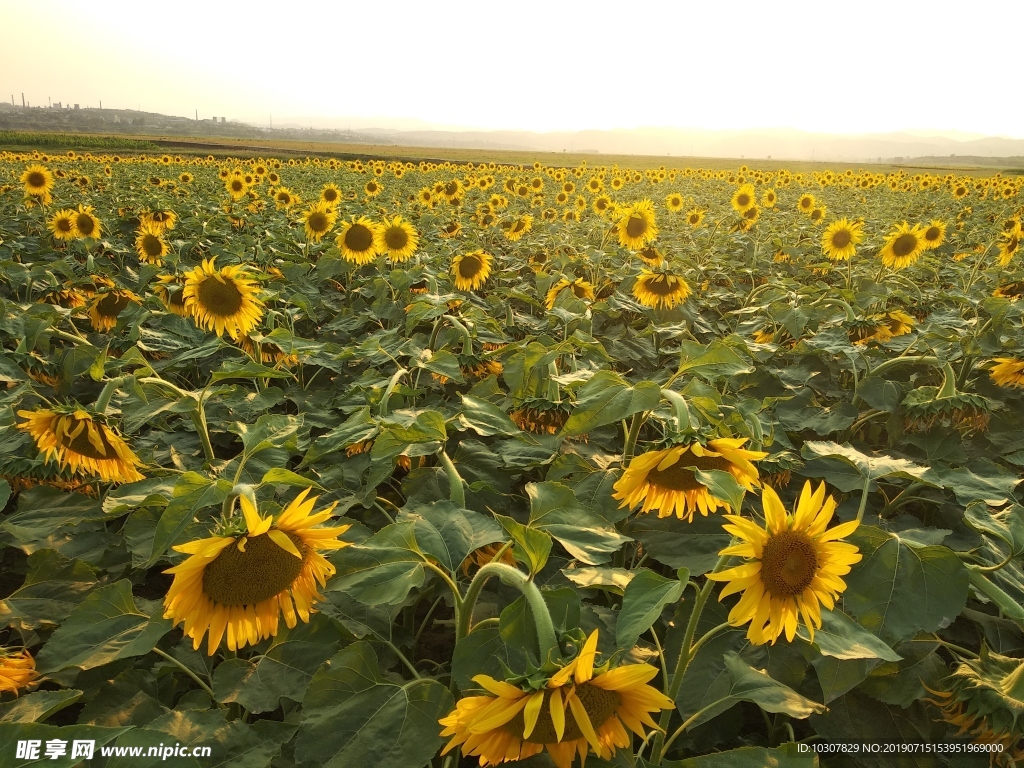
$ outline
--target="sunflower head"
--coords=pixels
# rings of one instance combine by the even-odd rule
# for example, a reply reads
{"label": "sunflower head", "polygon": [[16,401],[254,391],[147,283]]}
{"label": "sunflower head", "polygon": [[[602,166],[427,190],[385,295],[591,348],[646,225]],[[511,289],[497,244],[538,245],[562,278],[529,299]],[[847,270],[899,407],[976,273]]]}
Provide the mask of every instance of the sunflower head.
{"label": "sunflower head", "polygon": [[477,290],[485,284],[490,275],[494,256],[481,250],[478,250],[456,256],[452,263],[451,269],[456,289],[468,291]]}
{"label": "sunflower head", "polygon": [[38,675],[36,671],[35,660],[26,649],[15,650],[10,648],[0,647],[0,693],[6,692],[17,696],[22,691],[35,686]]}
{"label": "sunflower head", "polygon": [[52,172],[44,166],[39,164],[32,164],[27,167],[21,175],[20,180],[25,190],[25,194],[34,197],[48,197],[53,189],[54,183],[54,178]]}
{"label": "sunflower head", "polygon": [[667,272],[655,272],[644,269],[634,284],[633,293],[638,302],[647,307],[669,309],[684,302],[691,293],[690,285],[680,276]]}
{"label": "sunflower head", "polygon": [[1024,389],[1024,359],[1005,358],[996,358],[992,361],[993,365],[989,369],[990,376],[993,382],[999,386]]}
{"label": "sunflower head", "polygon": [[76,236],[75,221],[77,215],[76,211],[69,209],[63,209],[55,212],[48,220],[47,225],[55,239],[65,241],[73,240]]}
{"label": "sunflower head", "polygon": [[616,231],[621,247],[637,250],[644,248],[656,239],[658,234],[653,205],[650,200],[644,200],[621,209]]}
{"label": "sunflower head", "polygon": [[364,216],[360,216],[344,223],[339,234],[336,239],[336,243],[346,261],[359,265],[364,265],[372,262],[378,253],[377,245],[379,241],[379,235],[380,225]]}
{"label": "sunflower head", "polygon": [[895,228],[887,237],[880,254],[884,265],[897,270],[905,268],[915,263],[925,251],[924,232],[919,225],[910,225],[905,222]]}
{"label": "sunflower head", "polygon": [[311,204],[302,214],[301,219],[307,239],[314,242],[319,242],[330,230],[334,226],[337,216],[335,208],[326,202],[321,200]]}
{"label": "sunflower head", "polygon": [[397,215],[389,219],[385,218],[378,229],[376,235],[376,247],[379,253],[387,255],[391,262],[404,262],[409,260],[416,252],[419,242],[419,236],[412,224],[399,215]]}
{"label": "sunflower head", "polygon": [[263,303],[259,296],[259,288],[244,266],[234,265],[216,268],[215,257],[204,261],[201,265],[185,273],[185,285],[183,291],[185,309],[198,326],[222,336],[226,333],[234,340],[255,330],[263,315]]}

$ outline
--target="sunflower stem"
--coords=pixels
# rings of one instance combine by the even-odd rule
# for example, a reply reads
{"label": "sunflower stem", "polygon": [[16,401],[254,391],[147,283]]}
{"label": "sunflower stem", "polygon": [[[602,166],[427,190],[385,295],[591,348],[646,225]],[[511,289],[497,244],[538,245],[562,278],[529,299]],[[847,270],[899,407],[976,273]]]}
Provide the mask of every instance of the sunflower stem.
{"label": "sunflower stem", "polygon": [[154,647],[153,652],[175,665],[198,684],[211,698],[219,707],[223,708],[223,705],[219,703],[211,687],[205,682],[194,672],[180,661],[158,647]]}
{"label": "sunflower stem", "polygon": [[638,412],[633,415],[628,433],[625,440],[622,464],[623,468],[627,468],[631,462],[635,452],[636,443],[641,429],[646,418],[646,412]]}
{"label": "sunflower stem", "polygon": [[862,489],[862,493],[856,519],[858,525],[862,522],[866,509],[867,501],[870,485],[872,481],[871,477],[866,477]]}
{"label": "sunflower stem", "polygon": [[[907,365],[925,365],[937,367],[941,366],[942,362],[936,357],[932,356],[902,356],[889,359],[883,362],[875,368],[866,373],[859,385],[861,388],[868,379],[878,376],[887,371],[900,366]],[[856,390],[851,401],[855,406],[862,401]]]}
{"label": "sunflower stem", "polygon": [[451,501],[464,508],[466,504],[464,483],[452,461],[443,448],[438,453],[438,457],[445,472],[449,483],[449,496]]}
{"label": "sunflower stem", "polygon": [[107,381],[99,396],[94,403],[94,410],[99,414],[104,414],[114,393],[129,377],[117,377]]}
{"label": "sunflower stem", "polygon": [[389,381],[381,400],[379,407],[380,416],[384,417],[388,415],[390,399],[398,383],[402,376],[406,375],[409,371],[404,368],[399,368]]}
{"label": "sunflower stem", "polygon": [[473,351],[472,342],[472,338],[469,329],[458,319],[450,315],[443,315],[442,319],[447,320],[452,327],[459,331],[461,335],[463,343],[462,352],[463,355],[472,355]]}
{"label": "sunflower stem", "polygon": [[552,654],[559,656],[559,647],[549,609],[537,585],[525,574],[516,568],[500,562],[490,562],[481,567],[471,582],[462,605],[457,628],[456,642],[466,637],[472,629],[472,615],[475,604],[484,585],[491,576],[496,576],[505,584],[516,588],[521,592],[529,607],[533,618],[539,647],[541,665],[551,660]]}
{"label": "sunflower stem", "polygon": [[422,676],[418,672],[415,667],[401,651],[392,642],[384,640],[385,644],[397,655],[399,659],[413,675],[415,679],[422,679]]}
{"label": "sunflower stem", "polygon": [[993,602],[1003,615],[1012,620],[1020,626],[1024,628],[1024,608],[999,587],[987,578],[979,566],[967,565],[970,583],[976,590]]}

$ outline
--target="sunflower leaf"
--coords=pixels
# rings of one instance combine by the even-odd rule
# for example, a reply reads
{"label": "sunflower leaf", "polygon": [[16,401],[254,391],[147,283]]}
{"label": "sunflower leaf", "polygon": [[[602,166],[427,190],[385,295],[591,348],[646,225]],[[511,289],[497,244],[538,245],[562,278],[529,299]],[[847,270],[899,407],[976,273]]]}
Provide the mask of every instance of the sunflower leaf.
{"label": "sunflower leaf", "polygon": [[619,374],[612,371],[600,371],[580,388],[575,406],[560,434],[565,437],[585,434],[601,426],[615,423],[636,413],[655,409],[661,398],[661,387],[647,380],[631,387]]}
{"label": "sunflower leaf", "polygon": [[640,636],[645,632],[658,620],[665,606],[678,601],[682,595],[684,583],[674,579],[668,579],[644,567],[634,572],[634,576],[625,588],[622,606],[616,622],[616,644],[619,649],[627,651],[636,644]]}

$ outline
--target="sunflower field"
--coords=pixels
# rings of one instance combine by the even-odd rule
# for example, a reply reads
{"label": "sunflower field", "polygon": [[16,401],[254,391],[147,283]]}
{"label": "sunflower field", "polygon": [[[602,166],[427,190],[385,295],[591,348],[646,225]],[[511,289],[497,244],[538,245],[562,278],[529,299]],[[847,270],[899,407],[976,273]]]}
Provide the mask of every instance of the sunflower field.
{"label": "sunflower field", "polygon": [[[449,768],[480,765],[753,768],[763,766],[1024,766],[1024,274],[1020,254],[1024,177],[936,173],[608,167],[78,154],[0,152],[0,765],[163,765],[145,748],[175,744],[169,766]],[[83,738],[96,743],[88,761],[65,746]]]}

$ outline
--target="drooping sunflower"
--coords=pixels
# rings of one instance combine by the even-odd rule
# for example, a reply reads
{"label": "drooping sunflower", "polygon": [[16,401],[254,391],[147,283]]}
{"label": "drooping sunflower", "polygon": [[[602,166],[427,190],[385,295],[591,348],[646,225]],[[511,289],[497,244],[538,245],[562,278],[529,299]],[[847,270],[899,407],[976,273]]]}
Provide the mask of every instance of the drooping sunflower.
{"label": "drooping sunflower", "polygon": [[244,495],[238,498],[246,527],[173,547],[175,551],[190,555],[183,563],[164,571],[175,575],[164,602],[164,617],[183,624],[184,634],[192,639],[197,651],[208,632],[207,653],[213,655],[226,637],[227,650],[233,651],[277,634],[281,615],[290,629],[299,621],[308,622],[316,601],[324,599],[318,590],[337,569],[317,551],[339,549],[348,544],[337,539],[351,526],[313,527],[330,519],[335,505],[312,515],[318,497],[306,499],[310,489],[305,489],[275,518],[261,516],[253,502]]}
{"label": "drooping sunflower", "polygon": [[640,259],[649,267],[657,267],[661,265],[664,260],[664,256],[658,249],[653,246],[648,246],[637,253]]}
{"label": "drooping sunflower", "polygon": [[344,223],[339,234],[336,239],[336,243],[344,258],[348,261],[358,265],[364,265],[372,262],[378,253],[377,247],[380,225],[364,216],[360,216]]}
{"label": "drooping sunflower", "polygon": [[438,232],[439,236],[445,239],[451,239],[456,237],[461,233],[462,229],[461,222],[456,219],[443,226]]}
{"label": "drooping sunflower", "polygon": [[20,181],[23,185],[26,194],[35,197],[41,197],[45,198],[49,196],[54,186],[54,178],[52,172],[44,166],[39,164],[32,164],[27,167],[20,177]]}
{"label": "drooping sunflower", "polygon": [[727,515],[724,529],[743,541],[726,548],[719,554],[744,557],[747,563],[716,573],[708,574],[709,579],[728,582],[718,599],[740,592],[742,596],[730,612],[728,622],[735,627],[748,623],[747,638],[754,644],[773,643],[784,633],[788,642],[792,640],[802,619],[812,642],[815,629],[821,627],[820,604],[832,610],[836,599],[847,587],[842,579],[862,557],[855,545],[841,541],[855,531],[859,523],[855,520],[827,529],[837,506],[831,495],[826,499],[824,481],[815,491],[808,480],[803,488],[794,514],[789,515],[775,491],[766,484],[762,489],[762,501],[766,522],[765,529],[739,515]]}
{"label": "drooping sunflower", "polygon": [[647,683],[659,673],[655,667],[645,664],[632,664],[609,669],[607,664],[594,670],[598,635],[596,629],[583,645],[577,657],[538,687],[525,689],[481,674],[472,679],[488,694],[461,698],[451,713],[439,721],[445,728],[440,735],[451,738],[442,755],[460,745],[466,755],[477,757],[482,768],[506,762],[523,760],[546,750],[557,768],[569,768],[578,753],[584,762],[589,751],[605,760],[611,759],[620,748],[628,747],[632,741],[627,729],[646,739],[645,727],[658,728],[650,713],[675,707],[670,699]]}
{"label": "drooping sunflower", "polygon": [[834,261],[849,260],[856,252],[856,247],[864,238],[862,222],[852,221],[844,218],[835,221],[826,228],[822,237],[822,249],[825,256]]}
{"label": "drooping sunflower", "polygon": [[687,212],[686,217],[687,223],[693,228],[697,228],[702,225],[704,218],[705,211],[699,208],[694,208]]}
{"label": "drooping sunflower", "polygon": [[657,511],[660,518],[675,515],[690,522],[698,509],[704,517],[722,507],[731,512],[730,505],[724,500],[716,498],[697,478],[693,468],[704,471],[713,470],[727,471],[748,491],[760,484],[756,467],[752,462],[768,456],[767,452],[746,450],[742,447],[748,440],[744,438],[720,438],[709,440],[706,447],[698,442],[645,453],[634,458],[622,476],[615,484],[613,498],[621,501],[620,508],[633,507],[642,502],[641,513]]}
{"label": "drooping sunflower", "polygon": [[35,660],[25,648],[17,651],[7,648],[0,648],[0,693],[7,692],[17,696],[21,690],[34,686],[37,676]]}
{"label": "drooping sunflower", "polygon": [[188,317],[188,312],[185,306],[184,293],[185,278],[174,275],[159,275],[157,279],[157,283],[154,287],[154,291],[164,305],[167,310],[174,314],[184,317]]}
{"label": "drooping sunflower", "polygon": [[493,260],[493,256],[481,250],[477,250],[469,253],[456,256],[452,263],[451,270],[455,280],[455,287],[460,290],[472,291],[482,287],[489,277]]}
{"label": "drooping sunflower", "polygon": [[619,221],[617,223],[617,233],[619,242],[622,247],[634,250],[640,250],[657,238],[658,228],[656,224],[653,205],[650,200],[643,200],[621,209]]}
{"label": "drooping sunflower", "polygon": [[880,254],[883,264],[888,267],[899,270],[914,264],[925,251],[923,231],[919,225],[910,225],[904,222],[888,235]]}
{"label": "drooping sunflower", "polygon": [[99,239],[102,233],[102,227],[100,222],[93,212],[93,207],[79,204],[77,211],[74,216],[74,234],[77,239]]}
{"label": "drooping sunflower", "polygon": [[1001,232],[998,242],[999,263],[1000,267],[1005,267],[1009,265],[1016,253],[1020,244],[1022,237],[1020,232]]}
{"label": "drooping sunflower", "polygon": [[174,229],[177,221],[177,216],[171,209],[159,209],[151,211],[149,210],[143,211],[140,215],[140,219],[141,223],[148,223],[157,228],[162,232],[166,232]]}
{"label": "drooping sunflower", "polygon": [[990,369],[990,376],[994,383],[1003,387],[1007,387],[1024,388],[1024,360],[1011,358],[996,358],[992,361],[997,364]]}
{"label": "drooping sunflower", "polygon": [[671,308],[676,305],[684,302],[691,292],[690,286],[682,277],[666,272],[655,272],[644,269],[633,286],[633,295],[641,305],[653,308]]}
{"label": "drooping sunflower", "polygon": [[922,238],[924,247],[927,250],[935,249],[945,242],[945,238],[947,225],[940,220],[932,220],[928,227],[923,228]]}
{"label": "drooping sunflower", "polygon": [[684,204],[684,199],[682,195],[678,193],[671,193],[666,198],[666,208],[671,212],[677,212],[681,210]]}
{"label": "drooping sunflower", "polygon": [[191,318],[201,327],[222,336],[226,333],[235,341],[256,329],[263,316],[263,306],[258,285],[248,276],[246,266],[236,265],[215,268],[215,257],[204,261],[201,265],[184,273],[185,285],[182,292],[185,308]]}
{"label": "drooping sunflower", "polygon": [[55,212],[49,219],[47,223],[48,228],[56,239],[64,241],[70,241],[75,239],[75,225],[74,223],[77,212],[71,209],[63,209]]}
{"label": "drooping sunflower", "polygon": [[560,278],[547,292],[545,298],[545,305],[548,310],[553,309],[556,301],[561,292],[568,289],[579,299],[583,299],[593,301],[595,296],[593,285],[582,278],[578,278],[571,281],[565,278]]}
{"label": "drooping sunflower", "polygon": [[88,312],[92,328],[97,332],[107,333],[114,328],[117,324],[120,313],[132,303],[139,303],[139,297],[131,291],[126,289],[115,289],[102,293],[96,294],[89,302]]}
{"label": "drooping sunflower", "polygon": [[379,253],[386,254],[389,260],[393,262],[405,262],[416,252],[419,241],[418,233],[412,224],[399,215],[397,215],[390,219],[385,218],[378,230],[376,246]]}
{"label": "drooping sunflower", "polygon": [[533,219],[532,215],[522,215],[511,221],[508,227],[504,230],[504,234],[507,239],[513,242],[520,240],[524,235],[532,229]]}
{"label": "drooping sunflower", "polygon": [[305,234],[308,240],[319,243],[324,236],[334,225],[338,215],[335,209],[323,200],[311,204],[302,214],[300,218],[304,225]]}
{"label": "drooping sunflower", "polygon": [[752,184],[742,184],[733,195],[731,201],[732,208],[741,215],[751,208],[756,204],[756,190]]}
{"label": "drooping sunflower", "polygon": [[157,266],[161,266],[163,257],[168,254],[170,249],[168,244],[164,238],[161,230],[148,223],[143,223],[138,230],[135,241],[135,248],[140,261]]}
{"label": "drooping sunflower", "polygon": [[142,464],[125,442],[98,417],[81,408],[66,408],[56,407],[52,409],[18,410],[18,416],[27,420],[16,427],[31,434],[46,461],[52,461],[74,473],[88,474],[97,477],[104,482],[130,483],[145,479],[136,468]]}

